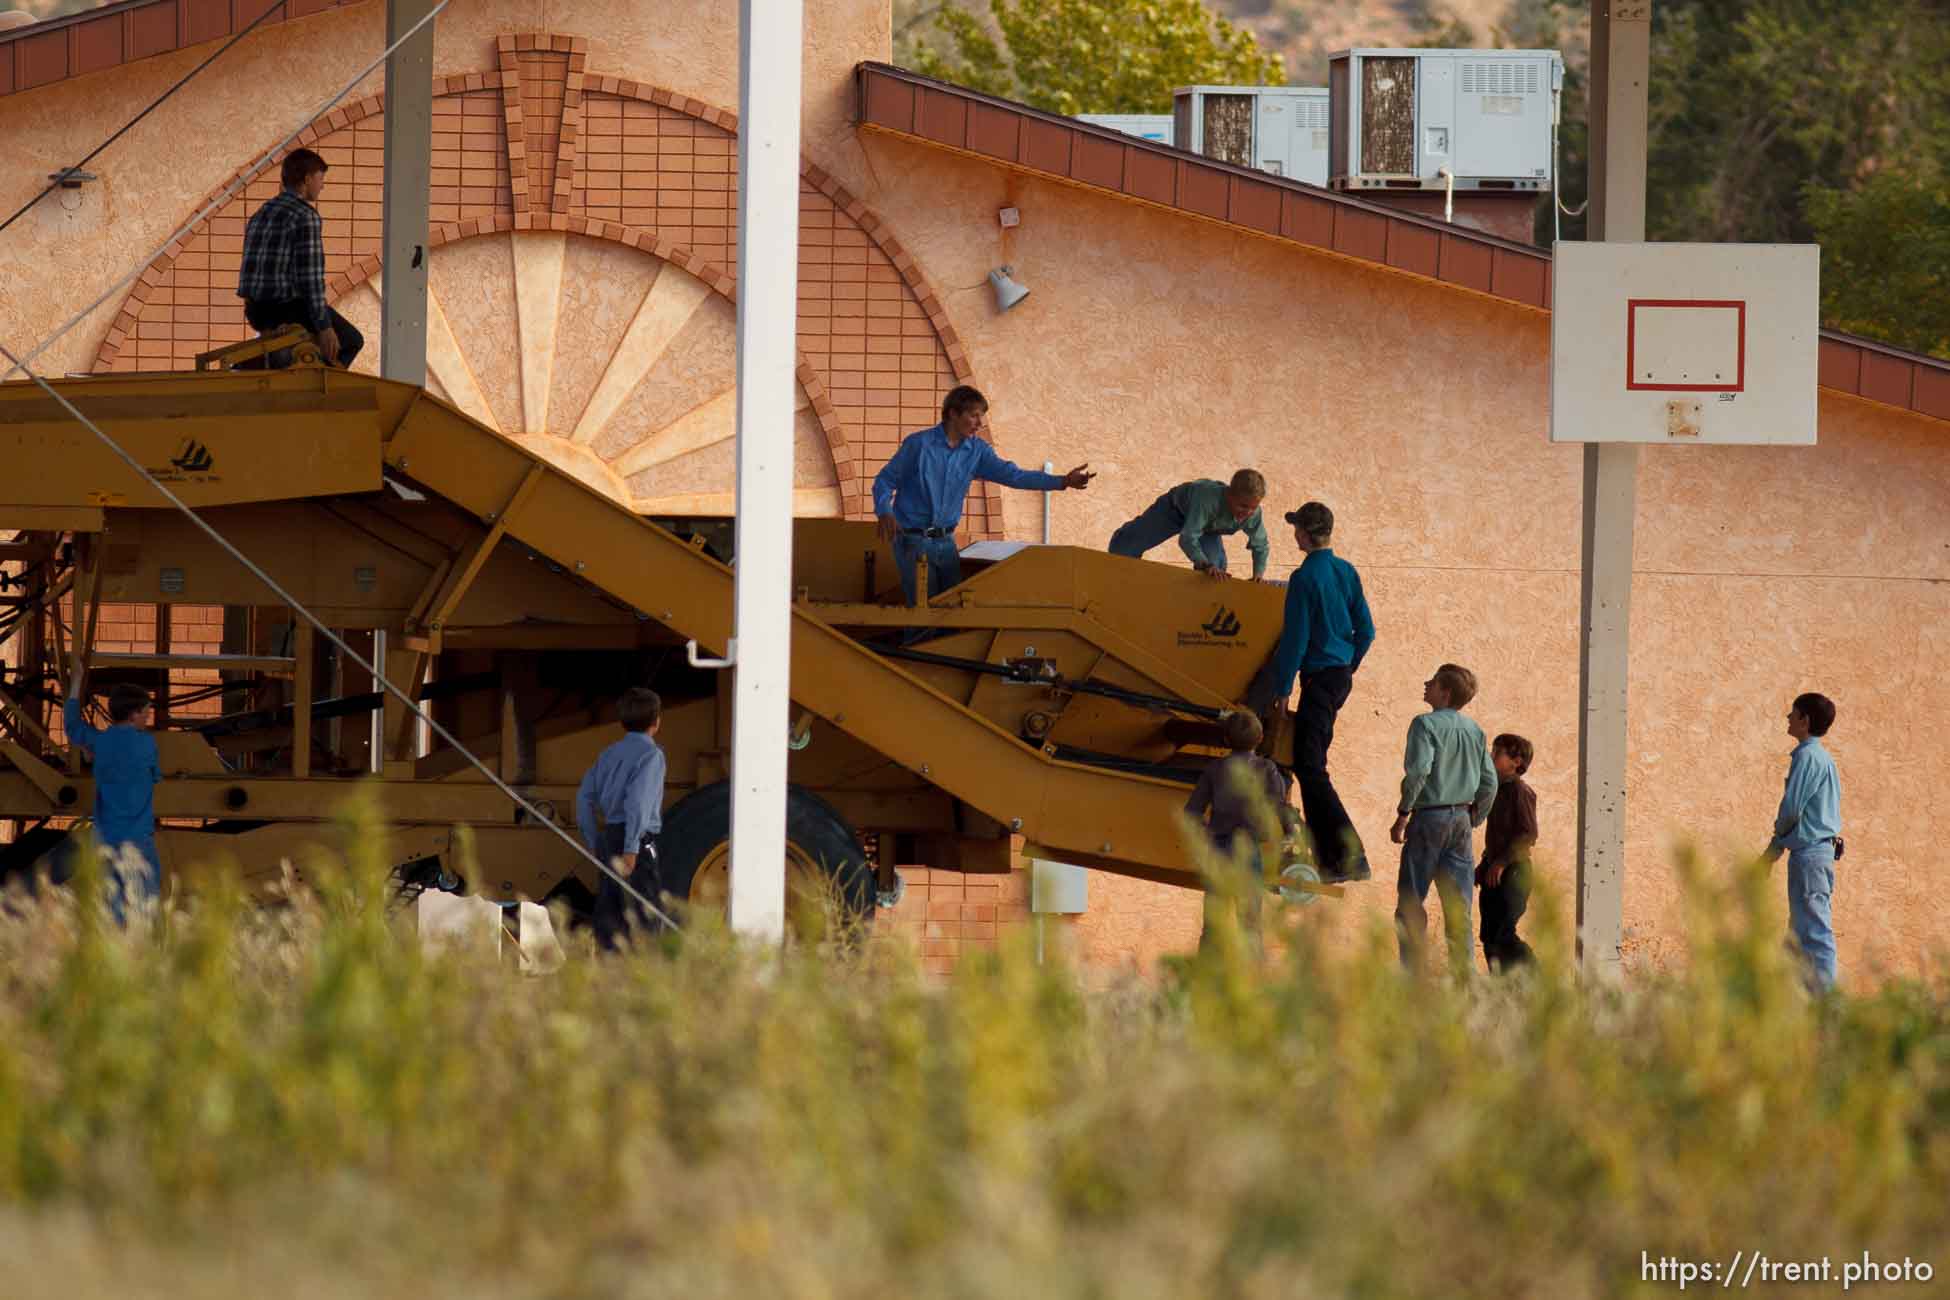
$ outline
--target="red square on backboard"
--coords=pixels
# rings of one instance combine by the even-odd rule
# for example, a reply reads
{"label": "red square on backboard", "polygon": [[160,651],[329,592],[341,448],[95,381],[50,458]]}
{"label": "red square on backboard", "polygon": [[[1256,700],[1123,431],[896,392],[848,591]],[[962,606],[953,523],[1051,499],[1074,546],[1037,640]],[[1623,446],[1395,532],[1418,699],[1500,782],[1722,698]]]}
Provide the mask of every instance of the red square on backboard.
{"label": "red square on backboard", "polygon": [[[1746,300],[1670,299],[1627,299],[1626,386],[1628,390],[1649,391],[1743,392],[1746,354]],[[1649,336],[1658,328],[1654,323],[1685,320],[1688,336],[1722,342],[1731,354],[1733,374],[1731,382],[1690,382],[1694,375],[1664,375],[1656,372],[1666,367],[1656,365],[1653,372],[1641,374],[1641,352],[1653,352],[1658,345],[1646,337],[1642,346],[1642,329]]]}

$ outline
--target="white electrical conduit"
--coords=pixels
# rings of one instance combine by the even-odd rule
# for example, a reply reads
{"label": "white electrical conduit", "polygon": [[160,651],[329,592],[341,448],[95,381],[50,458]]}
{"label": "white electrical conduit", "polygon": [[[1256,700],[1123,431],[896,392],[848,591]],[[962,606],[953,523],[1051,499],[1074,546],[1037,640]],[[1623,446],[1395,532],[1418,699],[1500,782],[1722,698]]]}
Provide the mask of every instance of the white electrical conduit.
{"label": "white electrical conduit", "polygon": [[[403,690],[385,678],[376,664],[367,661],[243,552],[214,529],[30,366],[33,361],[117,292],[135,280],[143,269],[161,253],[160,249],[138,264],[137,268],[24,357],[0,343],[0,356],[12,364],[2,379],[22,372],[207,536],[262,583],[388,693],[394,696],[433,734],[451,746],[517,806],[547,828],[658,919],[675,928],[675,921],[639,892],[627,880],[506,783]],[[166,241],[163,248],[183,237],[267,165],[303,131],[303,126],[283,139]],[[327,113],[390,55],[444,10],[452,0],[445,0],[393,42],[305,122]]]}
{"label": "white electrical conduit", "polygon": [[1567,207],[1561,200],[1562,175],[1560,149],[1560,130],[1562,89],[1553,92],[1552,111],[1552,167],[1553,243],[1561,242],[1561,217],[1568,216],[1575,218],[1583,215],[1589,205],[1589,197],[1575,209]]}

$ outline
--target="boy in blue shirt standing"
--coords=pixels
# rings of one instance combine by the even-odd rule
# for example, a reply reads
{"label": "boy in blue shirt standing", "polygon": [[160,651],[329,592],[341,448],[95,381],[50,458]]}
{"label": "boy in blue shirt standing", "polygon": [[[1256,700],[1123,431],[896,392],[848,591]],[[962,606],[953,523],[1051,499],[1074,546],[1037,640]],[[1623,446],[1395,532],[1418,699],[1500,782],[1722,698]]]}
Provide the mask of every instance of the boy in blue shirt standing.
{"label": "boy in blue shirt standing", "polygon": [[1794,698],[1787,716],[1787,733],[1798,742],[1792,753],[1784,792],[1765,857],[1771,865],[1786,850],[1789,859],[1787,884],[1791,932],[1806,964],[1808,981],[1818,991],[1828,991],[1836,983],[1836,951],[1831,922],[1831,904],[1836,861],[1843,856],[1838,772],[1821,739],[1828,733],[1837,712],[1832,699],[1817,693],[1805,693]]}
{"label": "boy in blue shirt standing", "polygon": [[[619,697],[617,719],[626,734],[603,751],[581,781],[576,797],[576,823],[590,852],[612,867],[621,860],[632,889],[655,901],[660,891],[656,838],[660,832],[667,760],[655,737],[660,727],[661,699],[653,690],[633,686]],[[600,946],[614,950],[635,925],[652,930],[652,919],[641,904],[630,898],[610,873],[602,873],[591,921]]]}
{"label": "boy in blue shirt standing", "polygon": [[95,790],[93,815],[98,846],[113,852],[118,868],[130,850],[139,856],[143,865],[140,875],[130,880],[117,871],[109,891],[110,905],[119,921],[129,892],[144,900],[157,898],[160,890],[160,868],[155,836],[154,788],[161,778],[157,744],[147,730],[153,723],[152,701],[144,689],[125,682],[110,689],[108,711],[111,726],[99,729],[82,716],[80,672],[75,674],[73,688],[64,706],[63,716],[67,737],[92,755]]}

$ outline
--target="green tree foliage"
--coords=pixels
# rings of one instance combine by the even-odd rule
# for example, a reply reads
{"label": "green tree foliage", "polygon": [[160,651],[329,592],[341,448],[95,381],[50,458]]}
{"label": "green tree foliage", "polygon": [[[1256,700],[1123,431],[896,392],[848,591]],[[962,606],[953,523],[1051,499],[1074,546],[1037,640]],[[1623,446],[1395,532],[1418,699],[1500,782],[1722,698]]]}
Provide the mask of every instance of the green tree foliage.
{"label": "green tree foliage", "polygon": [[[1821,242],[1824,321],[1830,326],[1950,357],[1950,75],[1950,0],[1661,0],[1654,7],[1648,155],[1647,238],[1672,241]],[[1567,57],[1560,167],[1561,198],[1575,212],[1586,194],[1589,43],[1588,8],[1565,0],[1512,0],[1503,20],[1480,34],[1428,5],[1422,44],[1560,48]],[[1562,218],[1562,238],[1584,238],[1582,214]],[[1551,238],[1550,208],[1541,208],[1540,243]]]}
{"label": "green tree foliage", "polygon": [[1931,137],[1942,123],[1950,66],[1950,3],[1945,0],[1852,0],[1846,4],[1800,0],[1669,0],[1655,11],[1648,223],[1654,239],[1783,241],[1811,239],[1815,231],[1801,196],[1808,183],[1850,189],[1887,165],[1908,167],[1941,147]]}
{"label": "green tree foliage", "polygon": [[1279,84],[1285,79],[1281,57],[1262,50],[1253,34],[1218,16],[1201,0],[990,0],[988,22],[956,4],[944,4],[933,17],[935,42],[916,46],[911,65],[922,73],[1064,115],[1091,112],[1157,113],[1169,111],[1173,87],[1190,84]]}
{"label": "green tree foliage", "polygon": [[1950,189],[1940,172],[1932,179],[1894,170],[1877,174],[1854,190],[1810,185],[1805,195],[1806,212],[1824,252],[1821,276],[1823,320],[1828,326],[1950,358]]}

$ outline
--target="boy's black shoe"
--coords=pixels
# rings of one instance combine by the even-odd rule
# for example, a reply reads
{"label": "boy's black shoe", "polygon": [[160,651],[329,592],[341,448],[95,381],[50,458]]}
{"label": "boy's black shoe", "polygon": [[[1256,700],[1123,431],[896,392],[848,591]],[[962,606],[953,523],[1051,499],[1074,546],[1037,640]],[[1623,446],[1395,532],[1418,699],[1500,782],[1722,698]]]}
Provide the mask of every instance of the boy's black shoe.
{"label": "boy's black shoe", "polygon": [[1355,859],[1351,866],[1335,870],[1321,869],[1321,882],[1328,884],[1342,884],[1368,880],[1372,878],[1372,871],[1368,861],[1364,854]]}

